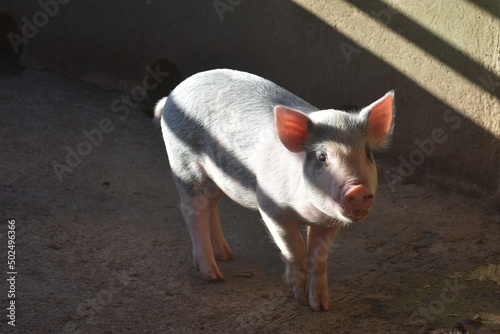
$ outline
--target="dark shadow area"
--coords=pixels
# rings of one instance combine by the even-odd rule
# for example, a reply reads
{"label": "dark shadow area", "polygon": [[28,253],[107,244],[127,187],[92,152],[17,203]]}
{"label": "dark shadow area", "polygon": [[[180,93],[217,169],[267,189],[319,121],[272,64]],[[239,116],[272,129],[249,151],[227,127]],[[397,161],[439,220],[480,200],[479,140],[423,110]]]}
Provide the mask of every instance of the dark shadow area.
{"label": "dark shadow area", "polygon": [[24,68],[18,63],[21,56],[23,47],[22,42],[18,47],[17,53],[12,43],[15,43],[15,39],[22,35],[17,23],[10,15],[4,13],[0,13],[0,75],[12,75],[20,73]]}
{"label": "dark shadow area", "polygon": [[168,60],[163,58],[151,62],[148,66],[154,72],[167,72],[169,73],[167,77],[162,79],[154,89],[147,90],[147,99],[145,100],[143,108],[146,113],[152,117],[154,108],[157,102],[162,98],[166,96],[184,79],[180,71],[176,65]]}
{"label": "dark shadow area", "polygon": [[497,1],[496,3],[490,0],[466,0],[471,3],[472,3],[481,8],[487,11],[491,14],[498,18],[500,18],[500,2]]}

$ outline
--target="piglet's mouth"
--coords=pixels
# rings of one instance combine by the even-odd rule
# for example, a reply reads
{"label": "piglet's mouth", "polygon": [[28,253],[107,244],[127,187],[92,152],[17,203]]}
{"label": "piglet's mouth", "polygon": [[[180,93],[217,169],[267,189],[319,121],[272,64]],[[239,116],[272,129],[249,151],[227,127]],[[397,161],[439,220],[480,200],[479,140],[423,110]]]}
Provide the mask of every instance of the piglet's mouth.
{"label": "piglet's mouth", "polygon": [[369,209],[363,210],[346,210],[344,207],[342,214],[346,217],[353,220],[353,221],[357,221],[362,219],[368,214],[370,210]]}

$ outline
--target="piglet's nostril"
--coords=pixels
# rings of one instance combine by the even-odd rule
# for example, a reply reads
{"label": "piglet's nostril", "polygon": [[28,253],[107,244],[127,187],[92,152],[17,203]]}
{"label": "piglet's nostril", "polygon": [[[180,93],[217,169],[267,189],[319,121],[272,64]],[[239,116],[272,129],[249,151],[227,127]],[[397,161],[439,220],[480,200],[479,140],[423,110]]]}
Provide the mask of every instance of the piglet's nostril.
{"label": "piglet's nostril", "polygon": [[345,195],[343,200],[343,204],[346,210],[350,211],[361,210],[365,210],[369,209],[373,202],[374,197],[373,193],[363,186],[358,185],[351,188]]}
{"label": "piglet's nostril", "polygon": [[347,203],[354,203],[354,201],[356,201],[355,197],[353,196],[347,196],[349,197],[346,196],[345,200],[344,198],[344,205],[347,201]]}

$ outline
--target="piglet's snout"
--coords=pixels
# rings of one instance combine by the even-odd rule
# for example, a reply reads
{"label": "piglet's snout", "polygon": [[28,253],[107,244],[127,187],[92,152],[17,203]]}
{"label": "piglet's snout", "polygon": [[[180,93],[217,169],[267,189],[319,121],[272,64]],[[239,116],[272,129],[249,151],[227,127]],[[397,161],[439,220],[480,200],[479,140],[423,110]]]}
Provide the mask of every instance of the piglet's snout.
{"label": "piglet's snout", "polygon": [[371,206],[374,200],[374,196],[372,192],[365,187],[360,185],[356,185],[351,187],[350,187],[343,197],[342,202],[345,211],[345,215],[351,217],[352,219],[357,220],[364,218],[368,213]]}

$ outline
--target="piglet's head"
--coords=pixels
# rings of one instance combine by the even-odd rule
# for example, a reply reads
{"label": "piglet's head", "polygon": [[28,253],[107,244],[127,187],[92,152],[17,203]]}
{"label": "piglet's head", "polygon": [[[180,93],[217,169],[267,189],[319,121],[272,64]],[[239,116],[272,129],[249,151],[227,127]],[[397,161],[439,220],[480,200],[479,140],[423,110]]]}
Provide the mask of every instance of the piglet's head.
{"label": "piglet's head", "polygon": [[317,219],[325,221],[329,219],[347,223],[364,218],[373,204],[377,182],[377,174],[375,162],[372,153],[372,149],[380,149],[388,143],[393,130],[395,110],[394,105],[394,92],[390,91],[381,98],[358,112],[348,112],[330,109],[306,113],[283,106],[274,107],[276,129],[281,143],[290,152],[300,154],[304,157],[302,171],[305,190],[304,198],[320,213]]}

